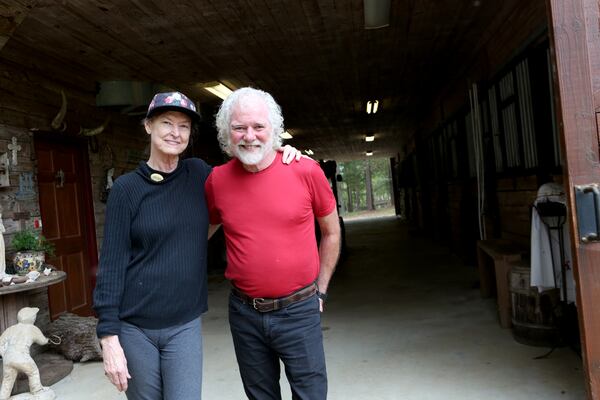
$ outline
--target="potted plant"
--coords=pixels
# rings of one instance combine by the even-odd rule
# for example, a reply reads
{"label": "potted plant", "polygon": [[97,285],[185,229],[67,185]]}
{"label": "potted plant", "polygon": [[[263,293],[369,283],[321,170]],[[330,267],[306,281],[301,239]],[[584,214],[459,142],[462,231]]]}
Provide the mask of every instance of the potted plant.
{"label": "potted plant", "polygon": [[42,273],[46,253],[51,257],[54,255],[54,245],[51,243],[40,233],[31,229],[25,229],[14,234],[12,241],[12,245],[16,253],[13,259],[15,272],[20,275],[24,275],[31,271],[36,270]]}

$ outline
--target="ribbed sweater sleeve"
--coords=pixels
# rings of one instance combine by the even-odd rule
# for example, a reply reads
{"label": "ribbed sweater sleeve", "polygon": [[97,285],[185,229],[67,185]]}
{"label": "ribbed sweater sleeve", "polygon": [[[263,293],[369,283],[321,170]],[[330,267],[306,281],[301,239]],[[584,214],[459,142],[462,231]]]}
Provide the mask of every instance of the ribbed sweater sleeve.
{"label": "ribbed sweater sleeve", "polygon": [[110,335],[119,335],[121,327],[121,322],[119,318],[119,310],[123,293],[127,268],[130,258],[131,241],[130,237],[131,215],[131,205],[124,187],[117,180],[112,187],[107,204],[104,235],[96,286],[94,294],[94,307],[99,317],[97,332],[98,338]]}

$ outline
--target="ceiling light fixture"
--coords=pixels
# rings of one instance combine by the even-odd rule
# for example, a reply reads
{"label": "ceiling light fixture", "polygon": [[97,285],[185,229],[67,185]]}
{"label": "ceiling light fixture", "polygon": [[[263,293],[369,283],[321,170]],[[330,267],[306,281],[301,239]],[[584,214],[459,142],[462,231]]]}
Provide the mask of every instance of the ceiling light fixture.
{"label": "ceiling light fixture", "polygon": [[368,142],[373,142],[374,140],[374,134],[370,134],[372,135],[366,135],[365,137],[365,141]]}
{"label": "ceiling light fixture", "polygon": [[378,100],[373,100],[375,101],[368,101],[366,106],[366,110],[367,114],[371,114],[371,113],[375,114],[377,112],[378,108]]}
{"label": "ceiling light fixture", "polygon": [[390,14],[390,10],[391,0],[364,0],[364,15],[365,29],[376,29],[385,27],[389,26]]}
{"label": "ceiling light fixture", "polygon": [[366,156],[372,156],[373,155],[373,151],[367,151],[366,154]]}
{"label": "ceiling light fixture", "polygon": [[232,93],[232,90],[230,89],[226,86],[219,82],[214,82],[204,85],[203,84],[203,88],[211,93],[216,96],[224,100]]}
{"label": "ceiling light fixture", "polygon": [[287,131],[285,131],[279,135],[283,139],[292,139],[293,137],[290,132],[286,130]]}

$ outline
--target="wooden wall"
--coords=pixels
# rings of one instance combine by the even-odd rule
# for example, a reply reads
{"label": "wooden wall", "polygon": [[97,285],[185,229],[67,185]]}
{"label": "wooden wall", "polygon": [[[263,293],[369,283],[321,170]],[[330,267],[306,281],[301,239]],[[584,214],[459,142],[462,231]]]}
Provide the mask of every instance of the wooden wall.
{"label": "wooden wall", "polygon": [[[469,106],[468,90],[471,84],[489,81],[518,55],[530,46],[547,39],[546,28],[547,24],[545,2],[540,0],[519,3],[516,8],[502,10],[481,40],[479,50],[473,60],[466,60],[464,73],[440,89],[422,121],[421,127],[414,133],[413,142],[421,142],[446,122],[449,117]],[[475,260],[475,242],[479,237],[479,229],[477,221],[477,186],[474,178],[449,179],[433,183],[430,176],[420,175],[418,192],[421,199],[415,222],[420,228],[432,233],[433,238],[448,236],[446,241],[451,248],[471,263]],[[488,237],[502,237],[517,241],[525,245],[529,244],[530,216],[530,207],[536,196],[537,189],[541,183],[536,173],[526,172],[507,177],[500,175],[494,176],[494,193],[486,199],[487,207],[492,203],[494,210],[486,210],[485,225]],[[417,158],[428,157],[417,145]],[[458,157],[467,157],[464,144]],[[561,177],[555,175],[553,180],[561,182]]]}
{"label": "wooden wall", "polygon": [[454,80],[446,82],[445,86],[440,88],[422,122],[420,132],[429,132],[436,128],[444,119],[458,111],[462,107],[469,104],[468,89],[471,83],[489,79],[507,64],[531,42],[547,35],[545,31],[547,25],[545,0],[531,0],[518,3],[516,8],[504,9],[497,17],[486,33],[480,40],[479,50],[473,60],[465,60],[463,74],[458,76]]}

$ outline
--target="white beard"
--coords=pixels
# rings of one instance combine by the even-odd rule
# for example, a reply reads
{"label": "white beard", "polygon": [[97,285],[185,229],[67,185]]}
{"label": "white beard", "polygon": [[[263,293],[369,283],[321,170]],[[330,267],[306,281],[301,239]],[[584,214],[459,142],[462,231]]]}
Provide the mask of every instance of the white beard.
{"label": "white beard", "polygon": [[[234,156],[238,158],[243,164],[248,165],[256,165],[260,163],[270,152],[272,150],[273,142],[272,138],[266,143],[262,143],[257,140],[249,143],[242,140],[238,144],[233,146]],[[255,150],[251,152],[246,151],[241,145],[250,145],[259,146],[259,149]]]}

